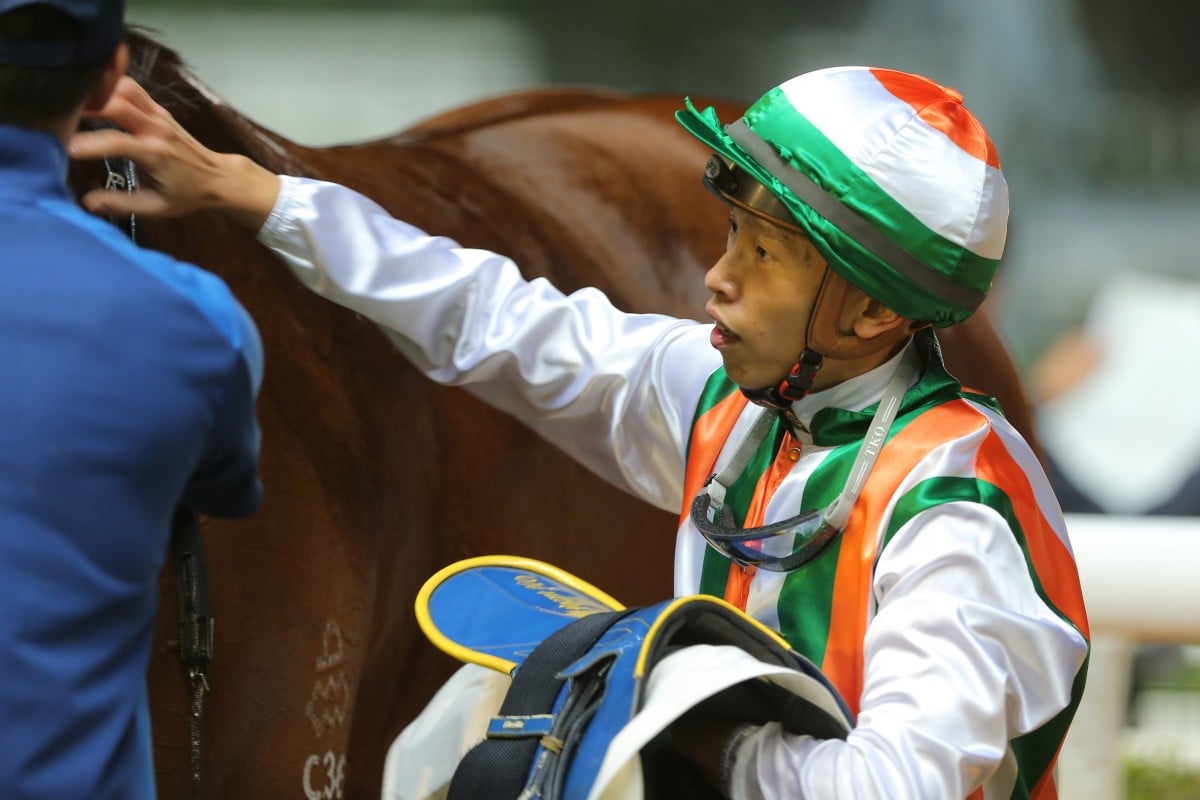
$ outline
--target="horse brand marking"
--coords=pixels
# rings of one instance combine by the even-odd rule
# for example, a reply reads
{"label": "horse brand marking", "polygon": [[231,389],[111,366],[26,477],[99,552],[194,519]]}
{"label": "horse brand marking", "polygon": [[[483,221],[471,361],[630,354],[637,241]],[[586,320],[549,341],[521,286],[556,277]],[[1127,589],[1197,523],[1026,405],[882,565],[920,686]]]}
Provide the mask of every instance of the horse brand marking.
{"label": "horse brand marking", "polygon": [[[321,652],[313,664],[318,675],[306,707],[306,715],[312,724],[317,737],[342,726],[346,717],[350,692],[343,665],[346,657],[344,637],[336,621],[328,620],[323,631]],[[303,790],[307,800],[340,800],[344,797],[345,755],[330,750],[321,755],[310,755],[305,761],[303,771]]]}
{"label": "horse brand marking", "polygon": [[347,678],[341,666],[345,658],[344,639],[337,623],[331,620],[326,623],[323,637],[322,652],[315,662],[316,672],[329,674],[319,676],[313,687],[306,708],[306,714],[312,725],[316,736],[320,737],[325,733],[341,726],[345,720],[350,694]]}
{"label": "horse brand marking", "polygon": [[344,658],[344,639],[339,627],[336,622],[331,620],[326,622],[322,643],[322,655],[318,657],[315,663],[316,670],[319,672],[331,669],[341,664]]}
{"label": "horse brand marking", "polygon": [[[312,755],[305,762],[303,777],[303,788],[307,800],[340,800],[344,797],[345,756],[338,756],[332,751],[328,751],[322,756]],[[319,788],[313,786],[313,775],[315,770],[319,775],[322,764],[324,766],[323,787]]]}
{"label": "horse brand marking", "polygon": [[315,734],[319,737],[325,733],[341,726],[345,719],[349,696],[349,688],[344,673],[340,672],[314,684],[306,709],[306,714],[313,726]]}

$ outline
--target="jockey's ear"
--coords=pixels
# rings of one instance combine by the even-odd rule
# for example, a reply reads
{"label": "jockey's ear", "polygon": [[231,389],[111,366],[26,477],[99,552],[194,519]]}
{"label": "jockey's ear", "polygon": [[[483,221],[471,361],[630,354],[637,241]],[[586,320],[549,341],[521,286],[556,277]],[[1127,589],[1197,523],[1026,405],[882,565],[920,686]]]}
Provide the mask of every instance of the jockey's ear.
{"label": "jockey's ear", "polygon": [[[873,340],[881,336],[890,338],[894,341],[909,335],[913,332],[913,321],[900,315],[876,300],[859,291],[860,299],[855,305],[859,307],[852,320],[853,333],[860,339]],[[898,330],[899,337],[892,338]]]}
{"label": "jockey's ear", "polygon": [[913,331],[912,322],[873,298],[830,269],[823,282],[814,310],[814,317],[810,322],[810,347],[830,358],[848,360],[861,358],[884,352],[892,353]]}

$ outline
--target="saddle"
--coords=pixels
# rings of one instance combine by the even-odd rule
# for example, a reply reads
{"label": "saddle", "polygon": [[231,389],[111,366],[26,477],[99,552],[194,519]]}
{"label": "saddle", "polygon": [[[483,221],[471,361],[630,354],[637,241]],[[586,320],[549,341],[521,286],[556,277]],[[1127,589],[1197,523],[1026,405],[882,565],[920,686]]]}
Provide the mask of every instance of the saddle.
{"label": "saddle", "polygon": [[823,738],[844,738],[853,725],[853,716],[834,688],[813,664],[795,651],[776,633],[721,599],[701,594],[631,609],[566,571],[534,560],[501,555],[458,561],[431,577],[418,594],[416,609],[419,625],[434,645],[465,663],[482,665],[512,676],[511,684],[482,741],[470,749],[458,764],[449,787],[449,800],[610,800],[720,797],[677,752],[672,743],[672,726],[695,720],[780,722],[786,731]]}

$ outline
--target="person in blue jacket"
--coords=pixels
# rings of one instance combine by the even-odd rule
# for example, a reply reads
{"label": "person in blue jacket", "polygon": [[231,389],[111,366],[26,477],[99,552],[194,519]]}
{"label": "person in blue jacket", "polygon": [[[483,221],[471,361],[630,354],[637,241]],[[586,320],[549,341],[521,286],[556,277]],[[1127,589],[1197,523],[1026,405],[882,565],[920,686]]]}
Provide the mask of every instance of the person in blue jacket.
{"label": "person in blue jacket", "polygon": [[259,505],[257,397],[262,375],[261,343],[253,321],[218,276],[140,247],[117,227],[80,209],[68,188],[66,143],[86,110],[101,108],[127,66],[123,0],[0,0],[0,796],[6,800],[75,798],[137,800],[155,797],[145,676],[158,602],[158,581],[177,508],[222,518],[251,515]]}

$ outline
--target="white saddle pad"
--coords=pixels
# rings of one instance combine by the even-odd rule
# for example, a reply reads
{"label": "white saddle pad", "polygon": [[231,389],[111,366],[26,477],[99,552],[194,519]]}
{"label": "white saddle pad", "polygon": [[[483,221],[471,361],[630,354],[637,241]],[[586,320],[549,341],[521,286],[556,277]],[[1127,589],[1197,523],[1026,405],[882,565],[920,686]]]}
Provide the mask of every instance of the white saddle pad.
{"label": "white saddle pad", "polygon": [[[638,754],[643,747],[678,718],[704,700],[743,681],[760,680],[777,684],[813,703],[837,720],[844,716],[838,702],[823,684],[802,672],[759,661],[740,648],[726,645],[693,645],[665,657],[653,668],[647,683],[644,706],[611,741],[588,800],[642,800],[642,773]],[[483,739],[489,719],[497,712],[512,681],[507,675],[469,663],[457,671],[443,686],[417,718],[392,742],[385,765],[382,800],[432,800],[444,798],[458,761],[474,744]]]}

